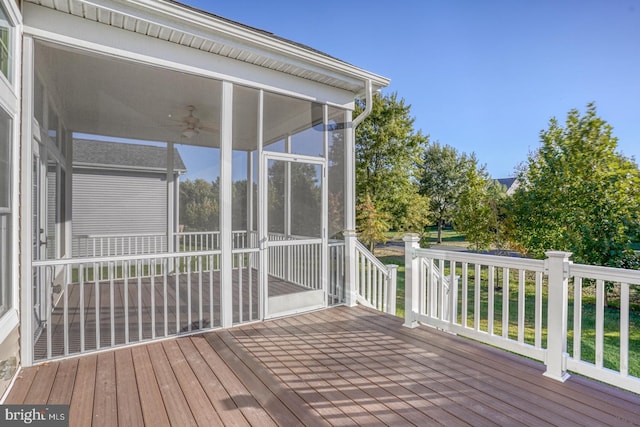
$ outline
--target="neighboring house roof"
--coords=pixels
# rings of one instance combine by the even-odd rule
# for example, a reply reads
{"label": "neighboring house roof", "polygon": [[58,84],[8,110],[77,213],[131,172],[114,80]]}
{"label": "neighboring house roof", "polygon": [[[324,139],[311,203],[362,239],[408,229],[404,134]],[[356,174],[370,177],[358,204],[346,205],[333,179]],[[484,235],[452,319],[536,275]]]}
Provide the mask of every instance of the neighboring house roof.
{"label": "neighboring house roof", "polygon": [[507,188],[506,194],[508,195],[512,195],[519,186],[519,183],[517,178],[513,177],[514,178],[506,178],[496,179],[497,182],[503,185]]}
{"label": "neighboring house roof", "polygon": [[[73,166],[78,167],[144,171],[155,172],[166,172],[167,166],[167,148],[148,145],[79,139],[73,139]],[[174,172],[186,173],[186,167],[178,150],[174,147]]]}
{"label": "neighboring house roof", "polygon": [[270,32],[258,29],[185,5],[173,0],[149,0],[121,1],[95,0],[90,3],[80,0],[27,0],[26,3],[32,3],[100,23],[218,55],[343,89],[358,95],[365,93],[365,80],[371,80],[374,91],[389,85],[389,79],[352,65],[304,45],[277,36]]}

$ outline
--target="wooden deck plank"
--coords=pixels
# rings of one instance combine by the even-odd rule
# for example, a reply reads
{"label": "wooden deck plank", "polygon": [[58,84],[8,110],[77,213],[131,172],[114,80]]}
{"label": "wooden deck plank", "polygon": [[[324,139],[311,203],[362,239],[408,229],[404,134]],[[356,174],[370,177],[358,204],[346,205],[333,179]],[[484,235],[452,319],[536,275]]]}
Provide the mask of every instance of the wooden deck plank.
{"label": "wooden deck plank", "polygon": [[[354,423],[359,424],[374,424],[384,421],[369,413],[368,409],[356,403],[370,397],[365,393],[354,393],[354,387],[335,387],[326,377],[332,374],[335,376],[335,372],[321,363],[314,357],[310,357],[301,350],[300,342],[286,342],[278,346],[281,355],[272,355],[272,359],[279,362],[284,371],[292,373],[291,379],[279,373],[278,377],[286,384],[297,383],[303,383],[312,387],[322,396],[317,409],[320,415],[333,425]],[[262,342],[268,342],[267,336],[259,325],[252,325],[253,330],[266,339]],[[261,340],[256,340],[255,335],[250,335],[252,341],[262,348]],[[414,421],[426,421],[424,417],[418,416]],[[396,425],[404,424],[402,420],[395,419]],[[247,330],[243,328],[233,332],[239,333]],[[305,392],[305,399],[309,398]],[[309,402],[314,406],[314,402]]]}
{"label": "wooden deck plank", "polygon": [[76,378],[78,367],[78,359],[67,359],[59,363],[59,366],[49,399],[47,403],[50,404],[69,404],[71,400]]}
{"label": "wooden deck plank", "polygon": [[155,373],[151,363],[147,347],[145,346],[138,346],[131,349],[132,358],[136,375],[136,381],[140,402],[142,412],[145,425],[166,427],[171,425],[165,408],[159,386],[155,377]]}
{"label": "wooden deck plank", "polygon": [[159,343],[148,344],[148,349],[150,358],[160,390],[162,397],[171,425],[182,426],[197,426],[196,422],[173,371],[161,344]]}
{"label": "wooden deck plank", "polygon": [[[472,413],[465,405],[455,406],[454,414],[449,414],[444,411],[433,411],[433,408],[423,404],[420,393],[403,386],[376,370],[382,368],[376,360],[369,358],[363,362],[362,355],[350,350],[348,343],[339,342],[335,344],[335,337],[331,337],[324,334],[325,325],[320,325],[318,330],[310,329],[308,324],[298,323],[292,323],[299,318],[286,318],[281,321],[287,325],[285,329],[300,328],[301,336],[311,336],[317,342],[334,343],[323,351],[326,358],[332,359],[329,368],[332,372],[343,372],[340,377],[350,385],[365,390],[369,398],[381,403],[389,409],[382,411],[388,419],[382,420],[386,422],[390,421],[388,412],[394,412],[412,422],[416,422],[418,418],[426,419],[431,416],[439,416],[435,419],[441,421],[446,418],[449,424],[464,424],[460,418],[474,418]],[[475,416],[474,425],[492,425],[493,423]],[[437,404],[444,406],[452,404],[450,397],[442,397]],[[419,388],[426,390],[433,395],[433,392],[420,384],[414,384]],[[365,408],[374,413],[380,412],[370,407]],[[376,343],[376,347],[383,344]],[[448,396],[444,392],[441,396]]]}
{"label": "wooden deck plank", "polygon": [[88,355],[78,359],[78,368],[69,410],[70,426],[88,426],[92,424],[93,418],[94,399],[96,374],[97,359],[97,355]]}
{"label": "wooden deck plank", "polygon": [[26,369],[22,368],[18,373],[15,381],[11,389],[9,394],[6,398],[4,404],[21,404],[25,402],[25,398],[29,392],[29,390],[37,373],[37,369],[31,368]]}
{"label": "wooden deck plank", "polygon": [[122,349],[114,352],[115,356],[116,380],[118,419],[118,424],[124,426],[140,426],[144,425],[144,421],[140,399],[140,395],[136,380],[136,371],[134,367],[131,349]]}
{"label": "wooden deck plank", "polygon": [[110,426],[117,422],[118,418],[118,411],[116,391],[116,369],[114,352],[106,352],[98,354],[97,359],[95,389],[94,398],[93,421],[92,425],[97,426]]}
{"label": "wooden deck plank", "polygon": [[222,425],[223,423],[203,389],[188,363],[186,358],[175,340],[171,340],[163,342],[163,347],[174,373],[197,424],[202,425],[210,424],[213,425]]}
{"label": "wooden deck plank", "polygon": [[[298,425],[303,422],[294,412],[294,409],[282,402],[283,396],[279,396],[277,393],[287,394],[285,390],[277,390],[275,392],[267,386],[254,370],[258,370],[258,366],[246,366],[246,361],[253,365],[250,360],[244,360],[242,352],[235,352],[239,348],[227,346],[234,340],[228,338],[226,330],[219,333],[205,335],[207,340],[214,350],[223,358],[225,362],[234,372],[261,405],[279,425]],[[317,420],[309,420],[315,425],[320,425]],[[300,399],[297,399],[296,404],[301,404]]]}
{"label": "wooden deck plank", "polygon": [[[493,397],[482,384],[482,380],[473,380],[475,387],[457,380],[446,374],[451,371],[450,367],[438,365],[434,357],[424,358],[424,350],[401,345],[403,344],[395,341],[393,346],[384,350],[373,348],[366,348],[366,356],[372,357],[387,361],[392,368],[400,373],[401,384],[419,395],[433,395],[454,396],[453,401],[457,404],[472,408],[485,419],[498,422],[503,425],[516,423],[541,426],[552,424],[529,414],[525,415],[521,412],[525,408],[516,408],[506,403],[512,401],[509,394],[502,395],[503,400]],[[325,321],[340,320],[346,322],[351,319],[338,317],[334,317]],[[469,372],[467,377],[472,378],[479,376],[474,372]],[[413,353],[417,353],[417,358],[413,360],[407,358]],[[450,405],[445,401],[438,402],[444,407]],[[353,357],[362,358],[361,354]],[[427,362],[428,368],[422,364]],[[367,360],[366,365],[372,366]],[[373,329],[369,335],[373,335]]]}
{"label": "wooden deck plank", "polygon": [[241,412],[216,375],[207,364],[198,350],[195,346],[191,338],[181,338],[178,345],[182,349],[186,359],[204,392],[211,402],[216,411],[224,421],[224,425],[233,427],[248,426],[249,424]]}
{"label": "wooden deck plank", "polygon": [[[636,399],[635,405],[625,405],[626,409],[618,405],[606,405],[607,409],[603,411],[599,409],[602,403],[610,400],[611,394],[604,391],[615,389],[602,384],[598,385],[601,390],[599,397],[594,396],[592,389],[587,392],[576,389],[568,393],[573,386],[571,379],[565,384],[541,376],[544,368],[541,363],[528,360],[501,350],[492,348],[464,339],[450,342],[445,335],[434,331],[434,335],[444,338],[435,340],[430,337],[429,343],[439,342],[440,354],[455,355],[453,360],[460,371],[468,373],[473,372],[469,368],[480,371],[486,375],[488,384],[494,386],[500,383],[507,383],[513,387],[508,394],[515,393],[526,400],[528,409],[538,402],[546,409],[540,414],[555,413],[572,423],[583,418],[586,423],[595,419],[605,422],[612,416],[636,417],[640,416],[640,400]],[[405,328],[390,331],[386,324],[387,332],[404,335],[408,341],[426,343],[424,335]],[[546,397],[550,392],[558,395],[551,402]],[[498,380],[494,366],[500,366],[501,376]],[[376,312],[372,314],[371,322],[381,324],[375,317]],[[590,380],[593,388],[597,383]],[[634,396],[628,392],[627,396]]]}
{"label": "wooden deck plank", "polygon": [[200,353],[203,359],[215,374],[232,400],[233,404],[238,407],[247,420],[252,425],[256,425],[273,426],[277,425],[251,392],[246,387],[224,361],[219,353],[215,351],[204,336],[193,336],[191,340]]}
{"label": "wooden deck plank", "polygon": [[[573,425],[577,422],[583,425],[589,424],[595,420],[602,422],[611,422],[611,416],[618,417],[621,413],[611,414],[598,408],[609,399],[599,400],[590,399],[593,407],[584,404],[584,396],[580,396],[576,399],[566,395],[567,391],[563,384],[546,378],[541,375],[544,370],[541,364],[537,363],[537,369],[532,369],[531,360],[524,364],[529,369],[522,369],[523,358],[464,339],[450,340],[449,335],[432,330],[428,337],[420,329],[394,328],[389,330],[389,324],[376,318],[378,314],[372,311],[370,316],[358,316],[357,321],[365,323],[367,328],[372,324],[381,325],[388,334],[401,337],[408,342],[429,345],[432,352],[437,345],[436,354],[450,362],[442,367],[453,372],[458,371],[460,375],[458,381],[465,381],[479,375],[483,375],[483,382],[477,385],[493,393],[498,386],[507,387],[506,395],[511,403],[521,398],[521,409],[548,419],[556,425]],[[633,413],[623,415],[630,418],[638,416]],[[434,363],[438,363],[439,358],[434,358]],[[500,371],[496,371],[495,366],[500,366]],[[550,394],[554,395],[554,399],[549,399]],[[411,360],[420,361],[410,357]]]}

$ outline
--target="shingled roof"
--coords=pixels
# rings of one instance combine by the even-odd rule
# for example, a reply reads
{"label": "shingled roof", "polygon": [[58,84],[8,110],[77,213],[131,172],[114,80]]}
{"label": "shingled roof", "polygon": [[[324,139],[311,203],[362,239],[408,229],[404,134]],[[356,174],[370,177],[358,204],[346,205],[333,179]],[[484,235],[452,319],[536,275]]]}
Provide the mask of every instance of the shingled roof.
{"label": "shingled roof", "polygon": [[[148,171],[166,171],[167,165],[167,148],[149,145],[78,139],[73,139],[73,167],[103,167],[111,169],[122,169]],[[186,167],[178,150],[174,147],[174,172],[186,172]]]}

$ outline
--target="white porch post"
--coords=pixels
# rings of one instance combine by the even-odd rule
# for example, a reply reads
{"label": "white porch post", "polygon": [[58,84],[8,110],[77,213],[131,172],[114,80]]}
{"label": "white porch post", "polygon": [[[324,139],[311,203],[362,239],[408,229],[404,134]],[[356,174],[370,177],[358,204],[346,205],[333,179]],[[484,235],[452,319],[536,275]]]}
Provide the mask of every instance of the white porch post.
{"label": "white porch post", "polygon": [[[32,261],[33,257],[32,248],[32,202],[21,203],[20,210],[21,225],[20,230],[20,292],[21,296],[20,315],[20,333],[21,365],[27,367],[33,364],[34,329],[33,320],[33,295],[32,288],[33,284]],[[32,144],[33,140],[32,129],[33,108],[34,50],[33,38],[25,35],[23,39],[23,70],[22,102],[21,181],[21,194],[26,198],[32,198]]]}
{"label": "white porch post", "polygon": [[398,265],[392,264],[387,265],[389,273],[388,280],[386,308],[385,312],[389,314],[396,315],[396,306],[397,284],[397,277]]}
{"label": "white porch post", "polygon": [[175,244],[174,233],[176,229],[175,224],[175,180],[176,178],[174,172],[174,144],[170,142],[167,145],[167,169],[166,173],[167,189],[167,248],[168,252],[174,252],[175,248]]}
{"label": "white porch post", "polygon": [[[344,195],[344,201],[345,229],[343,232],[345,243],[345,303],[352,307],[356,305],[358,264],[355,243],[357,239],[355,212],[356,201],[355,188],[355,161],[354,132],[345,132],[344,163],[345,170]],[[345,119],[346,123],[352,123],[352,112],[347,110]]]}
{"label": "white porch post", "polygon": [[411,328],[415,328],[419,325],[415,319],[415,315],[418,311],[419,279],[419,259],[413,256],[413,250],[419,248],[419,236],[414,233],[409,233],[404,236],[405,248],[405,321],[403,326]]}
{"label": "white porch post", "polygon": [[567,350],[566,346],[567,338],[568,287],[568,283],[571,252],[550,251],[545,253],[548,258],[545,261],[545,268],[548,274],[548,330],[546,360],[547,371],[543,375],[562,382],[567,380],[570,376],[566,371]]}
{"label": "white porch post", "polygon": [[220,158],[220,237],[221,259],[220,284],[221,292],[221,327],[231,327],[233,322],[233,307],[232,292],[233,284],[232,272],[233,268],[232,239],[232,145],[233,87],[232,83],[225,81],[222,86],[221,131],[220,137],[221,141]]}

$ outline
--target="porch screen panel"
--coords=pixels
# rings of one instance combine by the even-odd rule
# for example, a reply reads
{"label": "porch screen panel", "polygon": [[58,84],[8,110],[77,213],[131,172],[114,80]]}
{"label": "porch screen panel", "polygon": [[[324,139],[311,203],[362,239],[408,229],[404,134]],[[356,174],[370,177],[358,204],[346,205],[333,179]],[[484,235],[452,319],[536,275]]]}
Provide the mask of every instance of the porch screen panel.
{"label": "porch screen panel", "polygon": [[268,151],[283,152],[320,157],[324,157],[323,122],[323,108],[322,104],[278,94],[265,93],[264,100],[264,150]]}
{"label": "porch screen panel", "polygon": [[329,145],[328,150],[328,230],[328,239],[342,239],[342,232],[345,228],[345,204],[346,166],[344,161],[345,157],[345,148],[346,134],[348,127],[346,110],[330,107],[327,128]]}
{"label": "porch screen panel", "polygon": [[233,179],[233,203],[232,207],[233,243],[234,249],[251,248],[256,248],[258,241],[256,233],[257,223],[255,215],[257,200],[257,170],[253,163],[257,161],[258,139],[258,122],[259,90],[235,85],[233,97],[233,127],[232,131],[233,143],[232,173]]}

